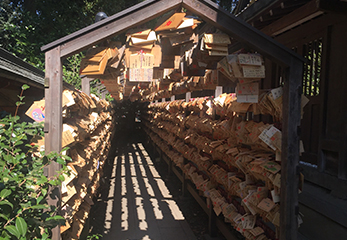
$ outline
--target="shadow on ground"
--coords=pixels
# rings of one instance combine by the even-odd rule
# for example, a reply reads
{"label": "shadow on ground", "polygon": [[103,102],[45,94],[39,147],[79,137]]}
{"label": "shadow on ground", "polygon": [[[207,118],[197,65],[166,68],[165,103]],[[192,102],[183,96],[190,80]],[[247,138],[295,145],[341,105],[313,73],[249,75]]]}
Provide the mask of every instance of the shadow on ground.
{"label": "shadow on ground", "polygon": [[[181,183],[175,175],[168,176],[167,164],[157,158],[146,141],[144,133],[139,129],[129,130],[116,132],[112,141],[108,159],[104,167],[103,177],[92,207],[89,218],[84,231],[82,240],[97,234],[102,234],[101,239],[137,240],[144,239],[150,240],[204,239],[203,235],[207,234],[208,218],[204,211],[191,196],[183,198],[181,196]],[[191,229],[195,236],[191,236]],[[157,174],[161,175],[160,179]]]}

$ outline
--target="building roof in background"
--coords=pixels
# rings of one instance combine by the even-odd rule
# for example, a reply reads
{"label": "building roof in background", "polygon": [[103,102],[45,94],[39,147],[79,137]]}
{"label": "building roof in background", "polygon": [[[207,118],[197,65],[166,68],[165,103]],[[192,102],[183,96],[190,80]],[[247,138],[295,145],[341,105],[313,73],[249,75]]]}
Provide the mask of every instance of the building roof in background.
{"label": "building roof in background", "polygon": [[235,15],[258,29],[265,27],[275,21],[297,9],[311,1],[311,0],[260,0],[255,1],[253,0],[240,0],[238,7],[234,12]]}
{"label": "building roof in background", "polygon": [[9,52],[2,48],[0,48],[0,77],[1,77],[28,84],[29,85],[34,86],[40,88],[44,88],[44,72],[15,56]]}

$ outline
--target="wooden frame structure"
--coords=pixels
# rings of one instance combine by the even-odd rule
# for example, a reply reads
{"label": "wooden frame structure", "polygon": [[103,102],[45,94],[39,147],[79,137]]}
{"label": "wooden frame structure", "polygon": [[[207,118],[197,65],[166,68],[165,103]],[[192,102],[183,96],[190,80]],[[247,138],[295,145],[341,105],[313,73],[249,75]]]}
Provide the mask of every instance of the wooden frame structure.
{"label": "wooden frame structure", "polygon": [[[300,112],[301,82],[303,63],[303,58],[253,27],[229,13],[210,0],[147,0],[112,16],[44,46],[40,49],[46,54],[46,67],[45,78],[47,83],[45,93],[46,98],[45,147],[47,152],[61,151],[62,129],[62,59],[86,49],[109,38],[157,17],[168,11],[182,7],[201,17],[206,22],[214,26],[250,48],[260,53],[265,57],[283,66],[285,73],[283,103],[283,122],[281,190],[281,205],[280,216],[281,227],[280,234],[282,239],[297,239],[298,190],[299,174],[298,170],[299,154],[299,130],[301,111]],[[51,165],[49,169],[50,176],[59,169],[59,165]],[[55,240],[60,238],[59,232],[52,238]]]}
{"label": "wooden frame structure", "polygon": [[[274,0],[271,6],[266,4],[267,0],[257,1],[243,9],[237,16],[276,40],[295,51],[306,59],[302,76],[303,94],[309,101],[305,107],[303,117],[301,121],[301,139],[303,143],[304,150],[301,155],[299,165],[305,178],[304,185],[304,190],[299,196],[300,211],[304,216],[304,221],[299,230],[299,234],[310,239],[324,239],[335,238],[326,230],[334,228],[333,234],[340,237],[347,234],[347,204],[346,200],[347,194],[346,133],[340,130],[345,128],[346,105],[340,103],[346,102],[345,88],[347,84],[342,80],[346,78],[346,63],[340,60],[346,53],[345,43],[347,38],[345,23],[347,19],[347,2],[336,0]],[[278,65],[271,63],[265,63],[268,74],[263,82],[265,88],[278,86],[280,82],[273,76],[278,74]],[[320,228],[310,228],[319,222],[326,223]],[[311,54],[315,52],[320,54]]]}

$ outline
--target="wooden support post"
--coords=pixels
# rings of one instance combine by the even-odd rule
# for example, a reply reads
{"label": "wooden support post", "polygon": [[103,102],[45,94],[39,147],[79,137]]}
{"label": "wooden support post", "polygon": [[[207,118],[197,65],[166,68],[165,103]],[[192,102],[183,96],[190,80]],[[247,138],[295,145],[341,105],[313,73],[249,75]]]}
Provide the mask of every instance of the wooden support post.
{"label": "wooden support post", "polygon": [[151,154],[154,159],[155,156],[155,145],[153,141],[151,141],[153,140],[149,138],[151,150]]}
{"label": "wooden support post", "polygon": [[166,155],[165,158],[166,156],[165,160],[164,157],[163,151],[160,151],[160,160],[166,162],[168,166],[168,171],[166,176],[166,180],[170,179],[171,178],[172,170],[172,163],[171,159],[169,159]]}
{"label": "wooden support post", "polygon": [[168,172],[167,177],[171,177],[172,171],[172,163],[171,159],[169,159],[168,164]]}
{"label": "wooden support post", "polygon": [[283,98],[283,115],[282,136],[281,177],[280,222],[280,239],[283,240],[297,239],[298,221],[297,222],[298,208],[298,192],[299,174],[298,170],[299,156],[299,143],[300,137],[298,131],[300,124],[301,112],[300,108],[302,87],[301,84],[303,66],[301,62],[292,60],[292,64],[286,70]]}
{"label": "wooden support post", "polygon": [[102,91],[101,93],[101,97],[104,101],[105,100],[107,91]]}
{"label": "wooden support post", "polygon": [[182,183],[182,197],[186,197],[188,196],[187,185],[187,181],[185,173],[183,171],[182,178],[183,176]]}
{"label": "wooden support post", "polygon": [[186,102],[190,102],[189,101],[191,97],[191,92],[187,92],[186,95]]}
{"label": "wooden support post", "polygon": [[222,94],[223,92],[223,86],[217,86],[215,92],[215,98],[216,98]]}
{"label": "wooden support post", "polygon": [[81,86],[82,88],[82,92],[87,93],[85,94],[90,95],[90,81],[95,80],[86,76],[83,76],[82,78],[82,82]]}
{"label": "wooden support post", "polygon": [[[45,92],[45,117],[46,115],[45,124],[45,152],[49,153],[53,151],[56,152],[60,152],[62,145],[62,93],[63,89],[62,70],[62,65],[60,55],[60,47],[56,47],[45,53],[45,77],[47,85]],[[52,189],[53,194],[55,195],[48,199],[48,204],[59,208],[61,204],[60,188]],[[47,173],[48,177],[51,177],[57,174],[57,173],[62,167],[58,164],[54,162],[47,167]],[[57,240],[61,239],[60,232],[60,227],[58,226],[52,230],[52,240]]]}
{"label": "wooden support post", "polygon": [[207,203],[209,207],[208,208],[208,215],[209,219],[208,226],[208,232],[211,238],[216,236],[216,229],[217,231],[216,222],[216,215],[213,209],[213,203],[212,203],[210,198],[207,198]]}
{"label": "wooden support post", "polygon": [[160,152],[159,153],[159,157],[157,161],[156,159],[156,162],[160,162],[165,161],[163,151],[159,148],[158,148]]}
{"label": "wooden support post", "polygon": [[[182,171],[182,197],[186,197],[190,196],[187,194],[189,194],[188,185],[188,176],[184,173],[186,172]],[[188,161],[185,157],[184,160],[184,166]]]}

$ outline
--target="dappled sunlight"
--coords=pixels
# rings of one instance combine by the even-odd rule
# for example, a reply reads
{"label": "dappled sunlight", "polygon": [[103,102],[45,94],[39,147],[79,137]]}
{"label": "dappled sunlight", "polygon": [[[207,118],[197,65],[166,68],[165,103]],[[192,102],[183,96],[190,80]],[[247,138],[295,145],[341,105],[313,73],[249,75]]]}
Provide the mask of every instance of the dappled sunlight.
{"label": "dappled sunlight", "polygon": [[122,231],[127,231],[128,229],[128,211],[127,202],[128,204],[127,198],[122,197],[124,198],[121,199],[121,209],[122,213],[121,218],[121,225]]}
{"label": "dappled sunlight", "polygon": [[137,177],[133,177],[131,178],[132,180],[134,192],[135,194],[139,196],[141,195],[141,191],[137,180]]}
{"label": "dappled sunlight", "polygon": [[112,179],[116,177],[117,164],[118,160],[117,157],[115,158],[114,159],[112,171],[111,177]]}
{"label": "dappled sunlight", "polygon": [[141,155],[135,155],[137,156],[137,160],[140,167],[141,165],[143,167],[142,163],[143,165],[142,160],[140,156]]}
{"label": "dappled sunlight", "polygon": [[134,164],[134,161],[131,153],[127,153],[129,154],[129,162],[130,164]]}
{"label": "dappled sunlight", "polygon": [[145,211],[143,207],[143,198],[139,197],[136,197],[137,214],[138,215],[139,225],[140,230],[147,230],[148,225],[147,224],[146,219],[146,215]]}
{"label": "dappled sunlight", "polygon": [[161,193],[164,198],[172,198],[172,196],[166,186],[164,181],[161,179],[155,179],[155,180],[157,183],[159,189]]}
{"label": "dappled sunlight", "polygon": [[130,168],[131,176],[136,176],[136,172],[135,167],[132,163],[132,165],[130,165]]}
{"label": "dappled sunlight", "polygon": [[158,200],[154,198],[151,198],[150,200],[152,204],[154,213],[157,220],[158,219],[163,219],[163,215],[161,210],[159,208]]}
{"label": "dappled sunlight", "polygon": [[[162,239],[161,234],[171,228],[169,224],[174,224],[175,221],[184,221],[184,217],[165,183],[162,179],[153,162],[148,154],[145,150],[142,144],[133,144],[127,147],[128,152],[122,154],[114,159],[113,167],[110,182],[110,186],[106,210],[107,212],[104,225],[106,235],[102,239],[141,239],[145,240],[158,239]],[[165,226],[164,230],[159,231],[160,226]],[[161,221],[166,224],[159,224]],[[172,225],[177,228],[178,225]]]}
{"label": "dappled sunlight", "polygon": [[110,181],[110,187],[108,195],[108,199],[106,207],[105,221],[105,225],[104,226],[106,231],[110,230],[111,226],[112,216],[114,199],[115,195],[116,181],[116,174],[118,158],[114,158],[114,159],[111,176]]}
{"label": "dappled sunlight", "polygon": [[143,178],[146,188],[148,195],[152,197],[155,197],[155,195],[152,187],[149,182],[147,178]]}
{"label": "dappled sunlight", "polygon": [[154,178],[160,178],[160,176],[158,172],[157,171],[154,166],[148,166]]}
{"label": "dappled sunlight", "polygon": [[146,171],[144,167],[140,162],[139,165],[139,166],[142,178],[143,177],[147,177]]}
{"label": "dappled sunlight", "polygon": [[178,206],[174,200],[170,200],[164,199],[165,200],[161,200],[167,203],[175,220],[183,220],[185,219],[183,215]]}
{"label": "dappled sunlight", "polygon": [[125,167],[123,163],[121,166],[121,175],[123,178],[126,174],[125,171]]}
{"label": "dappled sunlight", "polygon": [[153,163],[150,157],[144,157],[144,158],[146,161],[148,165],[153,165]]}
{"label": "dappled sunlight", "polygon": [[125,196],[127,192],[126,186],[126,182],[125,177],[121,177],[121,196]]}
{"label": "dappled sunlight", "polygon": [[[145,149],[142,143],[137,143],[137,147],[143,152],[144,152],[148,153],[145,151]],[[134,145],[133,143],[133,147],[136,147],[135,143]]]}

